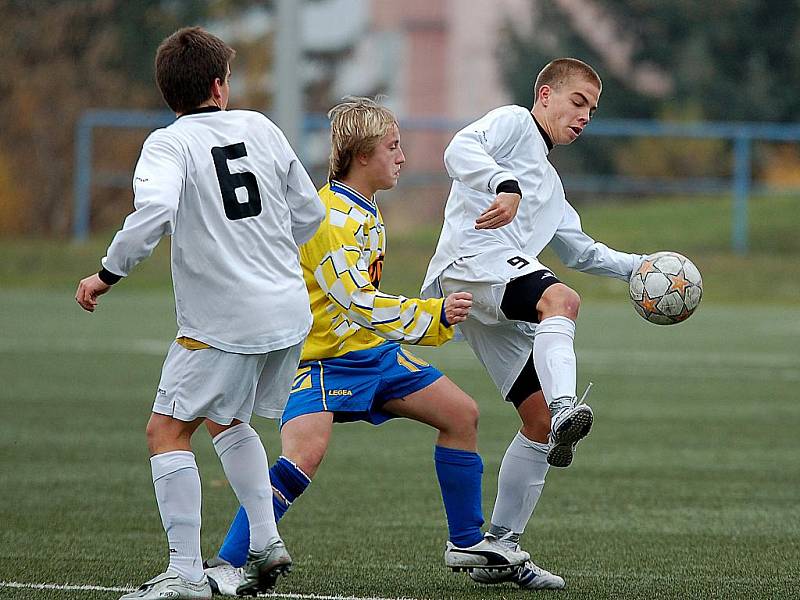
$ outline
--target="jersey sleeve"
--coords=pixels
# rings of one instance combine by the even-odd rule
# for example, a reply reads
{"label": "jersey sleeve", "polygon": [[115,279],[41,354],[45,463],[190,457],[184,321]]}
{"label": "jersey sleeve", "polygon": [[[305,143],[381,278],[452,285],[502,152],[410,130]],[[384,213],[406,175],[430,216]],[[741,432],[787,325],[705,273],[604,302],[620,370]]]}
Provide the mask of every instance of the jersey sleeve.
{"label": "jersey sleeve", "polygon": [[114,274],[126,277],[136,265],[151,254],[161,237],[173,234],[181,191],[184,184],[186,169],[185,157],[178,143],[160,130],[153,133],[145,142],[134,172],[133,186],[134,192],[134,210],[125,220],[122,228],[114,237],[102,262],[103,268]]}
{"label": "jersey sleeve", "polygon": [[316,189],[309,175],[284,136],[280,133],[289,160],[287,178],[286,200],[290,210],[292,237],[299,246],[310,240],[318,228],[325,215],[325,209],[320,199]]}
{"label": "jersey sleeve", "polygon": [[616,278],[629,281],[632,273],[644,257],[643,255],[623,253],[613,249],[602,243],[597,242],[583,231],[579,215],[569,203],[565,201],[565,213],[550,245],[559,258],[566,266],[583,272]]}
{"label": "jersey sleeve", "polygon": [[511,107],[502,107],[491,112],[458,132],[445,150],[444,159],[447,171],[451,178],[459,181],[477,191],[494,194],[499,183],[510,180],[518,181],[515,175],[500,165],[497,160],[509,151],[521,133],[521,126],[518,113]]}
{"label": "jersey sleeve", "polygon": [[301,262],[313,271],[315,280],[330,301],[333,308],[358,325],[386,339],[404,343],[437,346],[452,338],[454,330],[441,321],[443,299],[414,299],[386,294],[380,291],[371,283],[367,265],[362,256],[354,231],[346,227],[337,227],[325,222],[313,238],[301,248]]}

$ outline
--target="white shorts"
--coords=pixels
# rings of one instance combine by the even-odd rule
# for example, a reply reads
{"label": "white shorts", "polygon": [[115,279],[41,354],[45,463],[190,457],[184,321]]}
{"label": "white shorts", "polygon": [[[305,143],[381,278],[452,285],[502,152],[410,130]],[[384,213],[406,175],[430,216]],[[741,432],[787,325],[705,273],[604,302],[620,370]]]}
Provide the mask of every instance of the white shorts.
{"label": "white shorts", "polygon": [[513,249],[501,247],[471,257],[460,258],[446,268],[438,278],[444,296],[456,291],[467,291],[472,293],[473,301],[470,316],[487,325],[494,325],[511,322],[503,314],[500,307],[507,284],[512,280],[527,274],[548,269],[535,258]]}
{"label": "white shorts", "polygon": [[460,290],[473,293],[473,304],[467,320],[457,325],[480,361],[484,366],[501,394],[505,398],[531,355],[536,325],[532,323],[507,319],[500,308],[507,284],[514,279],[527,274],[548,269],[535,258],[513,249],[499,248],[471,257],[459,259],[445,269],[438,279],[443,297]]}
{"label": "white shorts", "polygon": [[152,412],[170,416],[183,421],[191,421],[202,416],[221,425],[228,425],[235,419],[248,423],[253,413],[266,418],[280,419],[286,403],[299,361],[303,342],[287,348],[273,351],[266,354],[241,354],[225,352],[212,347],[195,350],[190,350],[173,341],[166,356]]}

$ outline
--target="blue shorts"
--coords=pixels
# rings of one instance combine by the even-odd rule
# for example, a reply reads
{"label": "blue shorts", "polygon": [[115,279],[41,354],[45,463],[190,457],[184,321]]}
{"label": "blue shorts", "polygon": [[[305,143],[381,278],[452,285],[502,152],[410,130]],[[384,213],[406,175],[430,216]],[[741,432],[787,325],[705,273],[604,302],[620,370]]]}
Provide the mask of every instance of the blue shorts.
{"label": "blue shorts", "polygon": [[371,349],[351,352],[341,357],[312,361],[302,361],[299,365],[291,392],[281,420],[281,425],[300,415],[322,412],[333,412],[335,422],[365,421],[376,425],[396,416],[382,410],[382,406],[390,400],[402,398],[426,387],[442,377],[442,373],[434,367],[403,349],[396,342],[387,342]]}

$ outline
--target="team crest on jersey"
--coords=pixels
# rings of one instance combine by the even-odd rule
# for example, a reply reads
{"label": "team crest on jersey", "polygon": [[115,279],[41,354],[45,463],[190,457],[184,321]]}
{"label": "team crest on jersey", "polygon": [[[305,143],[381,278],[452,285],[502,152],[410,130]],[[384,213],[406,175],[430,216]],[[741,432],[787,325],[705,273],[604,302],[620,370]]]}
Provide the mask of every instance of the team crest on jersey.
{"label": "team crest on jersey", "polygon": [[372,285],[377,288],[380,282],[382,276],[382,272],[384,260],[384,254],[380,254],[368,267],[368,272]]}

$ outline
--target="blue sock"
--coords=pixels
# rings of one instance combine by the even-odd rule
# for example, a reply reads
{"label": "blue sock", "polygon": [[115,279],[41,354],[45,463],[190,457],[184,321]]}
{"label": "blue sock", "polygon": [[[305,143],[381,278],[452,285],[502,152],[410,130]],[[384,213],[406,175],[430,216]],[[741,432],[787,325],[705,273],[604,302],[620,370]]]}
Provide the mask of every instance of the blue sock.
{"label": "blue sock", "polygon": [[273,506],[276,522],[280,520],[295,500],[303,493],[312,480],[291,461],[284,456],[280,456],[270,470],[270,476],[273,489]]}
{"label": "blue sock", "polygon": [[[295,499],[304,491],[311,481],[296,465],[282,455],[270,469],[270,479],[273,490],[273,508],[276,522],[280,520]],[[236,567],[240,567],[245,564],[249,549],[249,522],[244,508],[240,507],[218,552],[218,556]]]}
{"label": "blue sock", "polygon": [[435,465],[447,518],[450,541],[458,547],[468,547],[479,543],[483,537],[481,530],[483,522],[481,487],[483,468],[482,460],[476,452],[447,448],[436,445],[434,455]]}

